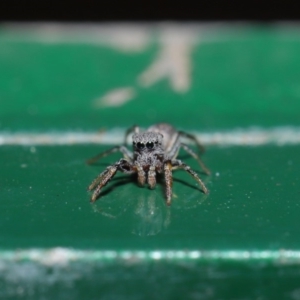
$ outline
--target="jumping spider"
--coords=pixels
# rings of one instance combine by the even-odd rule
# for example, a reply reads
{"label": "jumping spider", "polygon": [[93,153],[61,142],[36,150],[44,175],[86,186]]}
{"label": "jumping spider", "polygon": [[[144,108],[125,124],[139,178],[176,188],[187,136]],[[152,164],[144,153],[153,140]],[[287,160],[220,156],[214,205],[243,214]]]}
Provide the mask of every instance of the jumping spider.
{"label": "jumping spider", "polygon": [[[195,142],[199,149],[203,152],[204,148],[193,135],[177,130],[169,124],[163,123],[152,125],[144,132],[140,132],[140,127],[134,126],[127,130],[125,137],[125,141],[124,145],[118,146],[101,153],[87,161],[90,165],[99,159],[115,152],[119,151],[125,156],[112,165],[109,166],[89,185],[88,190],[94,190],[91,198],[91,202],[96,201],[102,189],[113,176],[119,171],[129,174],[136,172],[138,176],[138,183],[143,186],[146,181],[152,190],[156,184],[156,173],[164,173],[166,188],[166,200],[167,205],[171,205],[172,189],[172,170],[180,168],[189,173],[200,185],[204,193],[207,194],[208,190],[195,171],[194,171],[187,165],[176,158],[181,147],[194,158],[196,159],[206,174],[211,174],[198,155],[190,148],[185,144],[180,141],[181,136],[187,138]],[[134,131],[132,138],[133,142],[133,154],[126,146],[126,142],[128,135]]]}

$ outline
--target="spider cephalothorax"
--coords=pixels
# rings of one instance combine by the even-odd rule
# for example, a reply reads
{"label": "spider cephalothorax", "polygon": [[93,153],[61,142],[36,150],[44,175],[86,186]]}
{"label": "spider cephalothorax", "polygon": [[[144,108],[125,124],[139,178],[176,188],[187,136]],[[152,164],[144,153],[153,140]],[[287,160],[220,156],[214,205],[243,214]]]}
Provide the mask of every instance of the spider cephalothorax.
{"label": "spider cephalothorax", "polygon": [[134,149],[138,151],[147,149],[148,150],[160,149],[163,150],[162,148],[162,144],[163,136],[161,133],[151,132],[145,132],[141,133],[135,133],[132,137]]}
{"label": "spider cephalothorax", "polygon": [[[154,188],[156,184],[156,173],[164,173],[166,185],[166,192],[167,204],[170,205],[172,196],[172,170],[181,168],[188,172],[200,185],[204,193],[209,193],[204,184],[195,172],[187,165],[180,160],[176,159],[178,153],[181,147],[197,160],[205,172],[209,175],[209,171],[205,166],[198,155],[190,148],[179,140],[183,136],[194,141],[202,152],[203,150],[202,144],[201,146],[194,136],[180,131],[176,131],[171,125],[162,123],[151,126],[147,131],[141,133],[139,127],[135,126],[129,129],[126,134],[124,145],[115,147],[89,160],[88,163],[92,163],[102,157],[114,152],[119,151],[123,153],[124,157],[112,165],[106,168],[92,183],[88,189],[94,191],[90,201],[94,202],[100,194],[101,190],[114,175],[118,171],[130,174],[136,172],[138,176],[138,181],[141,186],[147,182],[150,188]],[[132,137],[133,143],[133,153],[125,146],[128,134],[135,132]]]}
{"label": "spider cephalothorax", "polygon": [[134,162],[135,160],[136,165],[141,166],[145,170],[149,169],[150,166],[161,167],[162,162],[164,154],[164,151],[162,145],[162,141],[163,137],[162,134],[153,132],[146,132],[142,133],[137,133],[132,136],[133,142],[133,151],[134,149],[133,158]]}

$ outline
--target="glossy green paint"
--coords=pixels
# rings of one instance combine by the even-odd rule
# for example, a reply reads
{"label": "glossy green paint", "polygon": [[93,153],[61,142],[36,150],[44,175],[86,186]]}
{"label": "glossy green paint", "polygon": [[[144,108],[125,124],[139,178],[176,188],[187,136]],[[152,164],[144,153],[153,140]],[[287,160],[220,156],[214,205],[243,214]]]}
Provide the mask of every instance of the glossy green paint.
{"label": "glossy green paint", "polygon": [[[223,253],[230,251],[258,251],[260,257],[254,260],[218,259],[218,255],[207,259],[164,261],[147,260],[127,262],[118,261],[114,263],[95,258],[89,262],[71,261],[67,268],[63,266],[48,266],[33,261],[2,263],[0,282],[2,293],[8,298],[33,299],[60,297],[67,300],[70,296],[80,298],[87,295],[91,300],[99,294],[105,297],[115,297],[123,300],[125,294],[133,298],[143,295],[150,299],[160,292],[170,299],[185,294],[189,300],[204,294],[204,299],[255,297],[260,294],[267,298],[296,293],[299,278],[298,261],[286,264],[284,260],[270,260],[263,254],[267,251],[280,251],[284,249],[299,249],[300,242],[298,221],[300,212],[298,187],[300,178],[297,168],[299,164],[299,146],[281,147],[261,147],[209,148],[204,158],[213,171],[212,176],[201,175],[210,190],[209,196],[203,195],[189,176],[179,171],[174,174],[174,192],[176,196],[171,207],[165,207],[162,182],[155,190],[137,187],[135,178],[120,175],[108,185],[100,199],[93,205],[89,203],[89,196],[85,189],[92,179],[108,164],[119,156],[104,159],[97,166],[89,166],[84,163],[85,159],[106,147],[92,146],[30,147],[15,147],[7,146],[1,148],[2,184],[0,216],[1,222],[0,234],[2,249],[27,249],[61,247],[96,250],[135,251],[194,250]],[[198,171],[198,165],[191,159],[182,157]],[[30,278],[21,274],[30,272]],[[115,279],[118,283],[114,289]]]}
{"label": "glossy green paint", "polygon": [[[174,196],[171,208],[165,205],[163,179],[154,190],[138,187],[135,177],[118,174],[105,188],[100,199],[94,204],[90,204],[87,186],[105,167],[119,158],[118,154],[107,157],[93,166],[86,165],[84,160],[110,147],[102,145],[74,145],[67,146],[3,145],[0,150],[0,299],[85,299],[95,299],[101,296],[105,299],[144,298],[182,299],[182,294],[188,299],[273,299],[277,296],[281,299],[297,299],[299,295],[300,232],[299,225],[300,203],[299,144],[289,145],[240,146],[236,147],[208,146],[203,159],[212,172],[210,176],[203,174],[195,161],[184,154],[180,157],[198,172],[211,192],[205,196],[190,176],[182,171],[174,172]],[[191,89],[184,94],[172,91],[166,78],[148,89],[138,84],[137,77],[148,66],[161,48],[154,30],[149,47],[137,53],[126,53],[101,45],[62,42],[49,44],[33,39],[31,35],[20,36],[4,29],[0,33],[0,133],[40,132],[95,131],[101,128],[125,128],[135,123],[147,126],[158,121],[167,121],[180,128],[188,130],[215,132],[240,127],[260,126],[264,128],[280,126],[299,126],[300,35],[291,29],[244,28],[240,30],[216,30],[210,33],[214,38],[198,45],[193,50],[191,60],[193,68]],[[17,256],[20,250],[51,249],[61,247],[95,253],[111,249],[121,256],[127,252],[139,251],[148,258],[139,260],[113,259],[109,261],[97,256],[90,259],[69,261],[67,265],[40,263],[31,258],[6,260],[5,253]],[[94,101],[112,89],[125,86],[133,88],[137,95],[134,99],[119,107],[95,107]],[[195,251],[206,255],[191,260],[181,259],[154,259],[149,253],[156,251],[166,254],[168,250],[188,252]],[[235,253],[257,253],[256,258],[239,259]],[[293,259],[284,258],[284,251],[294,251]],[[267,253],[276,253],[273,259]]]}
{"label": "glossy green paint", "polygon": [[[163,181],[153,190],[138,187],[136,179],[123,174],[114,178],[106,187],[101,198],[93,205],[89,203],[89,195],[86,191],[86,187],[109,163],[117,160],[118,155],[104,159],[100,165],[89,166],[84,163],[84,159],[105,148],[94,146],[35,147],[36,152],[32,153],[29,147],[8,147],[1,148],[2,182],[1,221],[1,244],[11,248],[57,246],[98,249],[211,249],[215,250],[242,249],[254,250],[295,249],[300,248],[300,236],[297,224],[300,208],[298,188],[300,177],[297,167],[300,163],[299,146],[282,147],[230,148],[209,148],[204,159],[213,171],[211,176],[201,175],[210,190],[210,195],[204,195],[190,176],[181,171],[174,172],[174,199],[171,207],[165,206]],[[193,168],[200,171],[197,165],[192,159],[186,158]]]}
{"label": "glossy green paint", "polygon": [[174,264],[166,262],[134,265],[122,264],[107,265],[102,263],[73,263],[67,267],[47,267],[31,263],[10,264],[10,268],[5,268],[6,273],[12,276],[14,280],[4,280],[0,273],[0,281],[1,293],[5,295],[5,299],[51,299],[55,298],[64,299],[153,299],[182,299],[182,295],[187,299],[251,299],[260,297],[264,299],[292,299],[298,296],[299,278],[299,269],[291,266],[283,266],[279,268],[275,266],[265,265],[260,266],[248,264],[208,264],[186,263]]}
{"label": "glossy green paint", "polygon": [[[110,127],[113,119],[117,116],[117,125],[123,127],[129,127],[133,122],[145,126],[160,121],[166,121],[188,129],[199,129],[211,130],[237,127],[258,126],[300,125],[299,117],[300,63],[300,37],[296,30],[264,29],[254,29],[244,28],[244,30],[215,30],[207,32],[199,29],[199,41],[191,53],[190,62],[192,66],[191,89],[184,93],[178,93],[171,90],[168,79],[163,79],[147,89],[138,83],[138,76],[148,68],[161,50],[161,45],[154,29],[150,45],[142,52],[125,53],[112,47],[83,43],[45,42],[41,39],[14,38],[14,32],[10,36],[4,30],[0,36],[0,100],[5,104],[0,110],[1,130],[55,130],[68,129],[93,130],[98,127]],[[109,107],[95,108],[95,101],[111,90],[120,87],[133,87],[136,91],[136,98],[120,107]]]}

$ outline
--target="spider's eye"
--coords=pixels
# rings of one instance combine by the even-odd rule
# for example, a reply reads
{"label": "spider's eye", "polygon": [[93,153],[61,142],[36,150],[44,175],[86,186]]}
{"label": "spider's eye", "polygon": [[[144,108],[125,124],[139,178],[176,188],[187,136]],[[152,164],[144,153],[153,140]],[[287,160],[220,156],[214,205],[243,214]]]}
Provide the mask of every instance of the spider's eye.
{"label": "spider's eye", "polygon": [[152,142],[148,142],[147,141],[146,146],[148,149],[153,149],[154,145],[154,143]]}
{"label": "spider's eye", "polygon": [[145,144],[140,142],[138,142],[137,145],[136,145],[138,149],[143,149],[145,146]]}

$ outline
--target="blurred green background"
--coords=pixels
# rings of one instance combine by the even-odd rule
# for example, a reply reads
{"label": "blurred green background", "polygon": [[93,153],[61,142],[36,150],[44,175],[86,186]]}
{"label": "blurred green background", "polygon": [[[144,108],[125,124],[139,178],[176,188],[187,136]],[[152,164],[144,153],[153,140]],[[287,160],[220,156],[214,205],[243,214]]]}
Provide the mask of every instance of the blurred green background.
{"label": "blurred green background", "polygon": [[[299,30],[294,27],[222,26],[216,27],[163,24],[150,26],[130,26],[68,27],[41,24],[34,26],[2,26],[0,32],[0,246],[0,297],[4,299],[128,299],[155,298],[176,299],[299,299],[300,232],[299,227],[299,176],[300,40]],[[120,158],[119,154],[107,157],[92,167],[85,164],[86,159],[112,146],[101,142],[101,131],[99,135],[100,143],[70,141],[57,145],[54,140],[33,142],[33,137],[40,133],[47,138],[54,133],[58,136],[70,133],[85,135],[107,129],[108,135],[122,132],[135,123],[145,127],[162,121],[184,130],[206,135],[209,142],[203,160],[212,171],[210,176],[204,175],[195,161],[182,153],[181,158],[196,170],[210,190],[209,196],[202,194],[195,182],[184,172],[174,172],[174,196],[171,208],[165,205],[163,180],[154,190],[137,187],[136,178],[119,174],[109,183],[100,199],[93,205],[89,204],[88,184],[107,166]],[[275,129],[281,129],[271,143],[264,139],[257,144],[246,139],[252,128],[272,134]],[[212,138],[214,134],[228,132],[231,138],[226,146]],[[235,136],[237,128],[243,132],[245,141]],[[117,135],[115,141],[122,141]]]}

